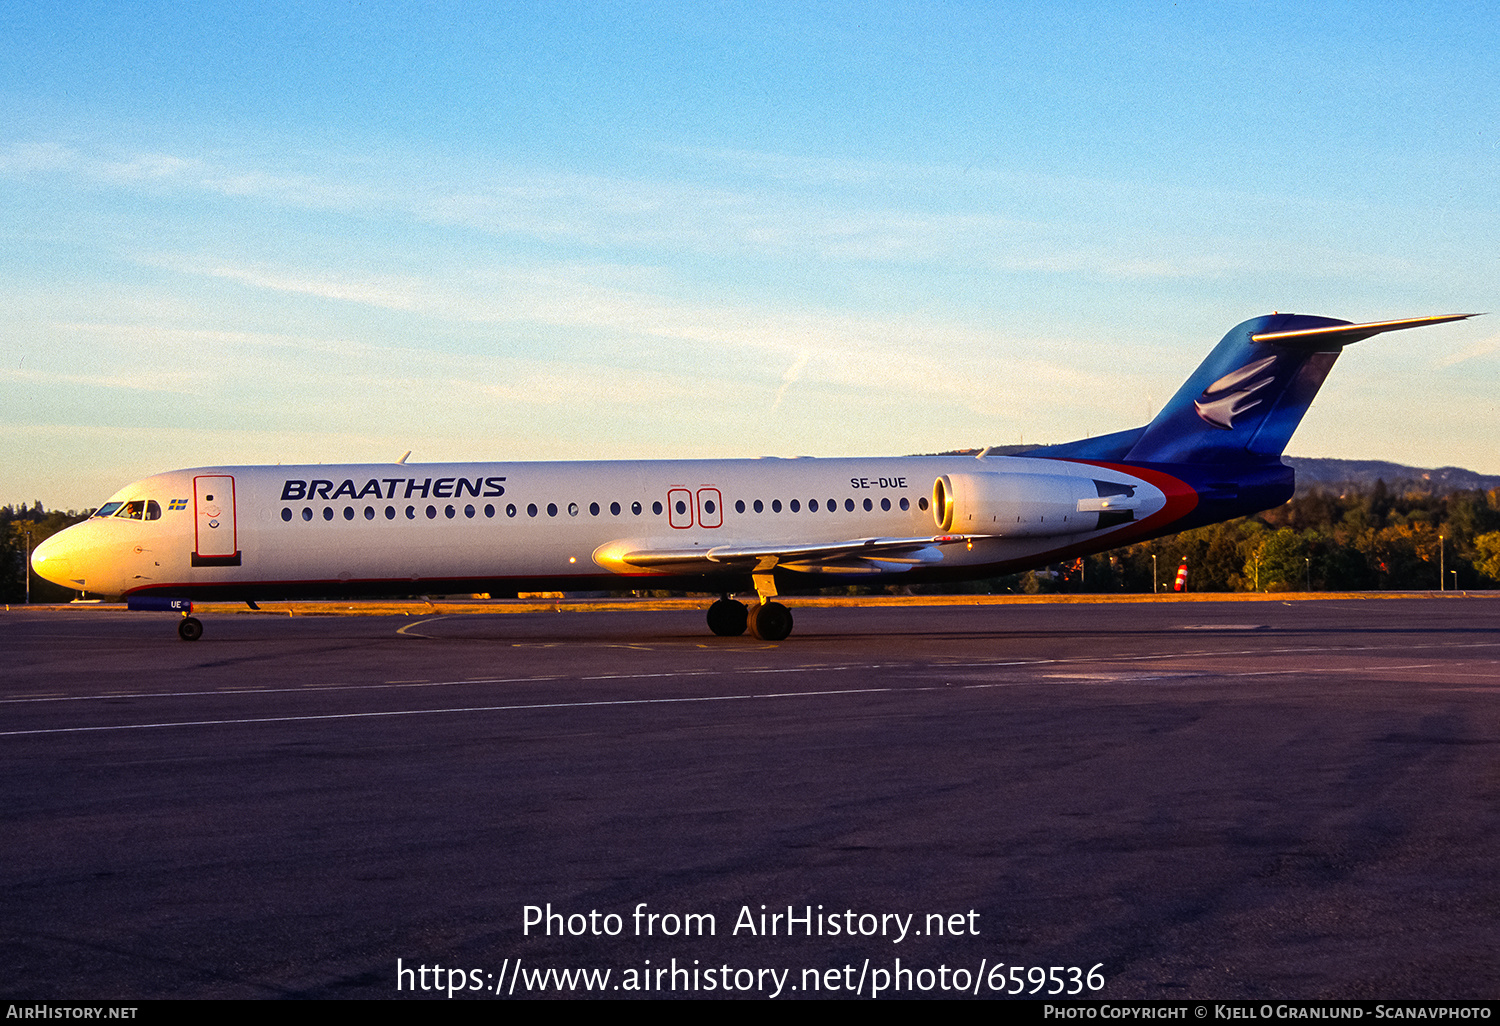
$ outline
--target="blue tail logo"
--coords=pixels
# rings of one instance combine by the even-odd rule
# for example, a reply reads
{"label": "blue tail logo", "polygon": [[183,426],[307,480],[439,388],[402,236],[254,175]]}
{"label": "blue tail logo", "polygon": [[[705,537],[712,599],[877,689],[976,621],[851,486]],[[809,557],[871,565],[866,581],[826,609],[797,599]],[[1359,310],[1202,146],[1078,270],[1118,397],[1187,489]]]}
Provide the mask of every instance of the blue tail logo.
{"label": "blue tail logo", "polygon": [[1275,383],[1274,365],[1277,357],[1271,356],[1251,363],[1226,375],[1207,387],[1194,405],[1199,417],[1212,426],[1226,430],[1233,430],[1235,418],[1262,406],[1267,401],[1266,390]]}

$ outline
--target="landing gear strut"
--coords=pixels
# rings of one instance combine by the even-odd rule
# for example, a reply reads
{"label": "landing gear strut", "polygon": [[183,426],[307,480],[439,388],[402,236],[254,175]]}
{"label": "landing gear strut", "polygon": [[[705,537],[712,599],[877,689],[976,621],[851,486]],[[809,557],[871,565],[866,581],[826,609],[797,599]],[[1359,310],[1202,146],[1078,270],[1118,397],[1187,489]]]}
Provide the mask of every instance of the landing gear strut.
{"label": "landing gear strut", "polygon": [[197,641],[202,636],[203,628],[202,622],[191,616],[185,615],[178,626],[178,633],[181,640],[186,641]]}

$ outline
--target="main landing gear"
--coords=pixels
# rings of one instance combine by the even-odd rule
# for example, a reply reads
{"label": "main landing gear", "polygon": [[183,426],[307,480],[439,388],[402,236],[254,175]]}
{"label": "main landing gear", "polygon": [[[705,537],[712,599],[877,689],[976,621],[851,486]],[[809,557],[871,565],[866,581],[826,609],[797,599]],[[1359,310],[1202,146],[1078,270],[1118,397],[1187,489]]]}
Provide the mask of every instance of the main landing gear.
{"label": "main landing gear", "polygon": [[712,633],[718,636],[739,636],[746,632],[748,620],[748,610],[745,604],[725,596],[711,605],[707,612],[707,622]]}
{"label": "main landing gear", "polygon": [[741,636],[748,630],[756,638],[767,641],[781,641],[789,636],[794,625],[791,611],[781,603],[772,600],[776,593],[773,584],[762,592],[762,586],[767,583],[757,574],[756,581],[759,600],[749,606],[726,595],[711,605],[707,612],[708,627],[717,636]]}
{"label": "main landing gear", "polygon": [[753,604],[747,609],[750,631],[757,639],[768,641],[782,641],[791,634],[793,626],[793,619],[790,610],[780,602],[768,601]]}

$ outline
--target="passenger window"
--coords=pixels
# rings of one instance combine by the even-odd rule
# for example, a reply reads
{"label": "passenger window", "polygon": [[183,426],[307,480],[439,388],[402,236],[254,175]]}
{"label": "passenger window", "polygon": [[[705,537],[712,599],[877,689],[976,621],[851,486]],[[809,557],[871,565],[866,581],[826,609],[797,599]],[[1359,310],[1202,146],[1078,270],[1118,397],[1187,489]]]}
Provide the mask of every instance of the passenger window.
{"label": "passenger window", "polygon": [[661,515],[663,509],[662,504],[659,500],[652,503],[652,510],[655,515]]}
{"label": "passenger window", "polygon": [[612,502],[610,505],[610,511],[612,516],[619,516],[621,512],[621,508],[619,502]]}
{"label": "passenger window", "polygon": [[343,511],[344,518],[347,521],[352,521],[355,515],[352,507],[346,506]]}
{"label": "passenger window", "polygon": [[558,512],[558,506],[554,503],[549,503],[547,506],[547,513],[549,517],[555,517]]}
{"label": "passenger window", "polygon": [[437,512],[435,507],[431,505],[428,505],[425,510],[426,516],[430,520],[435,519]]}
{"label": "passenger window", "polygon": [[283,508],[281,512],[281,518],[286,522],[291,521],[293,517],[290,508]]}
{"label": "passenger window", "polygon": [[407,519],[414,520],[416,516],[415,507],[410,505],[405,508],[405,515]]}
{"label": "passenger window", "polygon": [[643,510],[640,502],[637,501],[632,503],[631,507],[631,511],[633,515],[639,516]]}
{"label": "passenger window", "polygon": [[810,512],[817,512],[819,508],[818,501],[819,500],[813,499],[808,502],[808,508]]}
{"label": "passenger window", "polygon": [[891,507],[890,499],[884,496],[881,500],[881,507],[883,511],[889,511]]}
{"label": "passenger window", "polygon": [[782,505],[780,499],[774,499],[771,504],[772,512],[777,513],[781,512]]}
{"label": "passenger window", "polygon": [[475,515],[476,511],[474,506],[471,504],[466,504],[464,511],[466,518],[472,519]]}
{"label": "passenger window", "polygon": [[794,499],[790,501],[789,509],[792,513],[796,513],[800,511],[800,504],[799,500]]}
{"label": "passenger window", "polygon": [[925,512],[928,508],[928,501],[926,497],[919,497],[918,504],[918,509]]}
{"label": "passenger window", "polygon": [[376,515],[374,508],[367,505],[364,509],[364,516],[366,520],[374,520]]}
{"label": "passenger window", "polygon": [[528,504],[527,509],[528,516],[535,518],[538,514],[538,507],[534,504]]}
{"label": "passenger window", "polygon": [[385,516],[387,520],[393,520],[396,514],[394,507],[388,506],[385,509]]}
{"label": "passenger window", "polygon": [[592,516],[598,516],[600,513],[600,505],[596,502],[592,502],[589,507],[589,511]]}
{"label": "passenger window", "polygon": [[495,507],[491,504],[486,504],[484,510],[486,518],[493,518],[495,514]]}
{"label": "passenger window", "polygon": [[735,507],[736,512],[742,514],[745,512],[745,504],[743,500],[736,500]]}
{"label": "passenger window", "polygon": [[863,501],[863,509],[868,512],[872,510],[873,506],[872,500],[866,497]]}
{"label": "passenger window", "polygon": [[909,501],[906,497],[902,497],[899,502],[900,507],[902,511],[909,511]]}
{"label": "passenger window", "polygon": [[576,517],[579,513],[580,509],[577,503],[573,502],[568,504],[568,514],[573,517]]}
{"label": "passenger window", "polygon": [[753,501],[753,509],[755,513],[759,513],[763,512],[764,507],[761,500],[758,499]]}
{"label": "passenger window", "polygon": [[446,518],[453,519],[456,513],[455,507],[452,505],[446,505],[444,508],[444,514]]}
{"label": "passenger window", "polygon": [[302,518],[305,522],[313,520],[313,513],[311,509],[312,508],[304,507],[302,511]]}
{"label": "passenger window", "polygon": [[835,499],[829,499],[827,502],[827,508],[829,512],[837,512],[837,503]]}
{"label": "passenger window", "polygon": [[507,504],[506,511],[507,517],[514,518],[517,514],[517,507],[513,504]]}
{"label": "passenger window", "polygon": [[323,513],[325,521],[332,521],[333,517],[333,511],[331,507],[325,507]]}
{"label": "passenger window", "polygon": [[853,498],[846,498],[845,503],[845,511],[852,512],[855,508],[855,504]]}

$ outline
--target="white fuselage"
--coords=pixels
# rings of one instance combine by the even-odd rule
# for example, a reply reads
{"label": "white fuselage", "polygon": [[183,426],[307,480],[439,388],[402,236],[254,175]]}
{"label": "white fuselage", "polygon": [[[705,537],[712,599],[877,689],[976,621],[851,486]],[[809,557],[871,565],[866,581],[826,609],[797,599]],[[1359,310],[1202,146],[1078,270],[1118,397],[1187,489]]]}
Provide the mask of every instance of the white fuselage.
{"label": "white fuselage", "polygon": [[[735,572],[747,581],[751,566],[715,564],[710,549],[786,549],[762,568],[838,576],[906,574],[960,578],[1043,563],[1062,554],[1108,548],[1134,537],[1168,502],[1161,488],[1125,468],[1058,459],[939,457],[892,458],[210,467],[160,473],[125,486],[100,510],[123,504],[53,537],[39,549],[33,566],[46,578],[91,593],[114,596],[143,592],[229,598],[324,593],[398,594],[560,588],[637,589],[702,582],[699,590],[719,590]],[[1090,531],[1071,526],[1008,530],[1004,523],[953,523],[945,534],[933,512],[933,485],[941,476],[980,474],[1064,477],[1091,496],[1100,480],[1128,485],[1134,495],[1132,523]],[[863,539],[916,539],[942,543],[895,561],[821,558],[818,548]],[[631,558],[657,550],[677,553],[670,568]]]}

